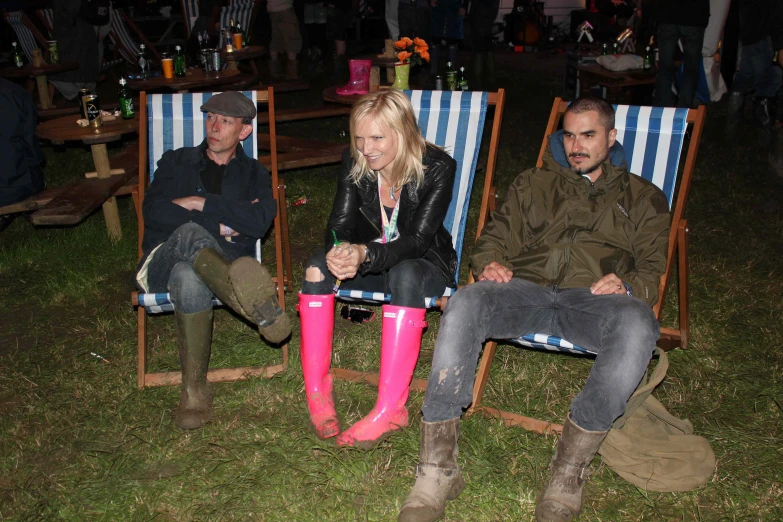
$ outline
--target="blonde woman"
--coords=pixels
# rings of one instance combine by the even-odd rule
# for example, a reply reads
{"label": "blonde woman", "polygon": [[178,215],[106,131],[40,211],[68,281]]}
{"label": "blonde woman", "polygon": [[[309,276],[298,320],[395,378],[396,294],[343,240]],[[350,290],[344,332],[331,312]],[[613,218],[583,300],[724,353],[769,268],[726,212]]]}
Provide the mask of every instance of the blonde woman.
{"label": "blonde woman", "polygon": [[[323,439],[335,436],[338,445],[370,448],[393,431],[408,424],[407,400],[410,383],[419,352],[425,321],[424,297],[442,294],[446,287],[455,287],[454,275],[457,259],[450,235],[443,225],[452,194],[456,163],[447,153],[425,140],[418,129],[410,101],[401,91],[385,90],[365,95],[355,104],[350,117],[351,146],[344,155],[335,198],[325,234],[324,252],[309,258],[299,299],[301,326],[301,353],[311,425],[317,436]],[[391,293],[391,303],[383,306],[379,392],[376,405],[367,416],[342,433],[334,405],[330,368],[336,283],[347,289]]]}

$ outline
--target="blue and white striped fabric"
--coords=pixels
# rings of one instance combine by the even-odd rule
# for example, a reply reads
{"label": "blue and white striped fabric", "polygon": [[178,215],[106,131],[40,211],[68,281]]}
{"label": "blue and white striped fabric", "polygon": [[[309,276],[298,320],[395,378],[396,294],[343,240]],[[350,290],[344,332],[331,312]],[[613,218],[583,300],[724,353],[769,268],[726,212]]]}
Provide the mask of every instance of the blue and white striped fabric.
{"label": "blue and white striped fabric", "polygon": [[11,12],[5,13],[5,18],[14,30],[17,36],[18,43],[21,47],[27,58],[28,62],[32,63],[32,51],[38,48],[34,35],[26,25],[25,25],[23,20],[25,16],[22,11],[15,11]]}
{"label": "blue and white striped fabric", "polygon": [[[252,2],[236,2],[231,5],[222,8],[220,16],[220,28],[228,28],[230,25],[230,20],[233,19],[236,24],[240,24],[243,30],[248,33],[253,10],[255,3],[251,1]],[[221,47],[225,46],[225,42],[223,40],[223,34],[221,30]]]}
{"label": "blue and white striped fabric", "polygon": [[140,51],[140,47],[136,43],[129,33],[126,27],[123,19],[121,15],[121,10],[112,8],[110,10],[110,37],[124,59],[130,64],[135,66],[137,63],[137,55]]}
{"label": "blue and white striped fabric", "polygon": [[688,109],[615,105],[616,116],[617,140],[623,145],[630,172],[640,176],[658,186],[666,194],[671,208],[674,195],[680,158],[687,126]]}
{"label": "blue and white striped fabric", "polygon": [[[675,190],[680,158],[687,126],[688,109],[614,105],[617,133],[616,140],[623,145],[629,171],[655,184],[664,192],[671,208]],[[508,341],[516,344],[539,349],[589,355],[596,353],[559,338],[542,334],[530,334]]]}
{"label": "blue and white striped fabric", "polygon": [[181,0],[181,4],[185,22],[187,29],[188,37],[192,29],[194,24],[199,15],[198,0]]}
{"label": "blue and white striped fabric", "polygon": [[[488,93],[484,92],[442,91],[404,91],[411,101],[420,131],[427,140],[445,149],[456,161],[457,167],[451,202],[444,223],[445,228],[450,232],[458,261],[454,279],[458,279],[468,209],[486,116]],[[364,292],[357,290],[338,290],[337,297],[346,300],[358,300],[374,302],[389,302],[391,298],[390,294]],[[425,307],[433,307],[439,296],[425,298]],[[448,287],[443,296],[450,296],[454,290]]]}
{"label": "blue and white striped fabric", "polygon": [[39,17],[46,26],[46,28],[50,35],[50,37],[52,32],[54,23],[53,14],[53,9],[47,8],[49,9],[38,9],[37,12]]}
{"label": "blue and white striped fabric", "polygon": [[[205,93],[151,94],[147,95],[148,133],[148,169],[151,183],[153,179],[157,163],[166,151],[186,147],[198,146],[205,138],[205,114],[199,108],[212,96],[219,93]],[[148,313],[170,312],[174,310],[168,293],[149,294],[139,293],[139,306],[146,308]],[[253,132],[242,143],[245,154],[253,158],[258,158],[257,131],[257,119],[252,119]],[[256,91],[242,91],[255,105],[257,101]],[[256,259],[261,260],[261,241],[256,242]],[[219,300],[213,298],[213,303],[216,307],[221,305]]]}

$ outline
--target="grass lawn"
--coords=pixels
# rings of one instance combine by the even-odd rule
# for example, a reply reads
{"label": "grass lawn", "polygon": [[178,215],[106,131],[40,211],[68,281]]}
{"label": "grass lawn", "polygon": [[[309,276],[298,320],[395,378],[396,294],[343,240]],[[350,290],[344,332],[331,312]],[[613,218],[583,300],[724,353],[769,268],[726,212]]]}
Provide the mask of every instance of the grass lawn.
{"label": "grass lawn", "polygon": [[[136,389],[136,316],[129,299],[137,256],[137,220],[129,197],[119,201],[124,237],[118,244],[110,244],[100,211],[72,229],[35,228],[19,218],[0,237],[0,520],[228,520],[393,521],[412,483],[418,457],[421,393],[411,394],[412,424],[370,452],[339,448],[310,434],[298,352],[298,320],[290,345],[292,358],[288,371],[273,378],[216,385],[215,418],[206,428],[186,434],[172,425],[171,412],[178,399],[178,387]],[[670,353],[671,371],[656,395],[673,414],[691,419],[697,432],[709,438],[718,460],[717,470],[707,486],[688,493],[651,494],[630,485],[597,460],[581,520],[783,520],[783,356],[781,350],[783,219],[783,180],[770,174],[751,128],[733,142],[723,140],[724,106],[710,106],[689,202],[692,340],[689,350]],[[537,435],[477,415],[464,420],[459,453],[468,488],[447,507],[447,521],[532,520],[536,496],[545,481],[556,438]],[[592,366],[589,361],[503,346],[499,351],[485,401],[555,421],[561,421]],[[498,163],[497,183],[501,197],[516,174],[534,162],[558,82],[501,71],[501,79],[509,88]],[[309,203],[289,210],[296,282],[301,280],[303,260],[319,246],[332,199],[337,166],[284,173],[290,197],[306,195]],[[252,327],[223,310],[216,312],[212,367],[279,362],[280,351],[263,344]],[[380,320],[358,326],[336,319],[334,364],[344,367],[375,370],[379,360]],[[93,169],[88,149],[45,147],[49,185],[62,185]],[[163,315],[150,319],[151,370],[177,368],[173,315]],[[359,419],[375,403],[375,388],[337,382],[338,409],[346,425]],[[347,117],[333,120],[279,125],[283,134],[346,140]],[[416,374],[426,378],[438,328],[438,313],[431,313]],[[307,94],[278,96],[279,108],[316,103],[319,90]],[[466,238],[474,236],[482,186],[477,180]],[[667,325],[677,318],[673,291],[663,314]],[[297,295],[290,293],[285,304],[292,315]]]}

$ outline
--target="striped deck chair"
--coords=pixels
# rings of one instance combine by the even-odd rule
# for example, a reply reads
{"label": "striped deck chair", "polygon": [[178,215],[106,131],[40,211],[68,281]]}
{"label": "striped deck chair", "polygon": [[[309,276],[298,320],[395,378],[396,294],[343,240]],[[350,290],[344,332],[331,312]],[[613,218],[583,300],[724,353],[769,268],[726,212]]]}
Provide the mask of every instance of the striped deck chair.
{"label": "striped deck chair", "polygon": [[48,49],[46,42],[47,39],[44,36],[26,15],[23,11],[13,11],[2,14],[5,19],[13,29],[16,35],[17,40],[29,63],[32,63],[32,50],[40,48],[45,55]]}
{"label": "striped deck chair", "polygon": [[[251,22],[255,16],[256,4],[254,0],[248,1],[237,1],[232,4],[221,9],[219,22],[221,28],[226,28],[230,26],[230,20],[234,20],[236,24],[240,24],[245,32],[249,35],[250,33]],[[220,34],[220,45],[222,48],[225,44],[222,32]]]}
{"label": "striped deck chair", "polygon": [[[133,188],[133,198],[139,224],[139,254],[140,258],[144,227],[142,208],[145,189],[152,180],[158,160],[168,150],[201,144],[204,137],[204,114],[199,109],[214,93],[151,94],[140,92],[140,118],[147,121],[147,125],[141,125],[139,135],[139,186]],[[287,235],[284,184],[278,177],[277,162],[277,141],[274,116],[274,97],[273,88],[262,91],[244,91],[243,94],[255,102],[268,102],[273,193],[278,203],[278,212],[274,222],[274,239],[278,301],[285,309],[284,290],[291,287],[290,272],[290,253]],[[147,373],[147,315],[174,311],[174,307],[168,293],[159,294],[133,292],[131,298],[133,306],[137,307],[138,327],[138,387],[173,385],[181,383],[180,372]],[[270,377],[285,370],[288,363],[288,349],[287,344],[282,347],[282,364],[263,367],[250,367],[209,370],[207,379],[211,382],[226,382],[258,376]],[[252,134],[242,144],[245,153],[252,158],[258,158],[257,126],[254,118]],[[256,258],[261,262],[261,239],[256,243]],[[215,298],[212,303],[217,307],[222,304]]]}
{"label": "striped deck chair", "polygon": [[199,15],[198,0],[181,0],[181,9],[185,25],[185,38],[189,39],[194,24]]}
{"label": "striped deck chair", "polygon": [[[53,9],[38,9],[36,12],[39,18],[49,34],[51,37],[54,25]],[[118,59],[104,59],[101,65],[101,72],[105,71],[121,64],[123,60],[120,58]],[[116,49],[118,47],[113,38],[109,34],[109,37],[114,44]]]}
{"label": "striped deck chair", "polygon": [[[666,270],[658,286],[659,300],[652,310],[660,322],[665,295],[674,265],[678,266],[679,306],[679,324],[677,329],[662,327],[658,346],[667,351],[676,347],[687,348],[689,333],[687,291],[688,283],[688,267],[687,263],[688,233],[687,222],[683,216],[706,113],[703,106],[696,110],[615,105],[616,117],[617,141],[623,145],[630,171],[652,182],[667,195],[672,215]],[[471,411],[479,411],[502,419],[505,423],[541,433],[560,432],[563,426],[482,405],[482,401],[497,343],[492,341],[486,343],[475,381]],[[589,356],[597,354],[563,339],[542,332],[507,341],[524,347]],[[536,165],[541,168],[548,136],[556,131],[568,103],[556,97]],[[494,199],[482,203],[478,237],[486,219],[494,209]],[[691,124],[690,139],[685,155],[684,167],[679,169],[687,130]]]}
{"label": "striped deck chair", "polygon": [[[140,30],[126,13],[122,9],[112,8],[111,11],[110,21],[111,29],[109,35],[122,57],[131,65],[137,66],[137,55],[140,51],[137,41],[143,43],[152,57],[158,61],[161,59],[160,55],[153,45]],[[135,40],[127,29],[130,28],[136,35]]]}
{"label": "striped deck chair", "polygon": [[[495,106],[485,180],[484,191],[488,190],[495,168],[497,148],[504,105],[504,90],[500,89],[497,93],[450,91],[405,91],[411,100],[420,131],[427,140],[445,149],[457,161],[457,167],[451,202],[443,224],[451,235],[458,261],[454,280],[459,281],[460,264],[469,204],[481,144],[488,106]],[[377,304],[390,302],[391,294],[367,292],[359,290],[338,290],[335,297],[344,301],[359,301]],[[377,384],[377,374],[337,368],[332,368],[332,374],[339,378]],[[456,290],[448,287],[443,296],[430,296],[425,298],[424,307],[431,308],[438,306],[443,309],[448,298]],[[412,389],[426,389],[426,381],[414,379],[411,385]]]}

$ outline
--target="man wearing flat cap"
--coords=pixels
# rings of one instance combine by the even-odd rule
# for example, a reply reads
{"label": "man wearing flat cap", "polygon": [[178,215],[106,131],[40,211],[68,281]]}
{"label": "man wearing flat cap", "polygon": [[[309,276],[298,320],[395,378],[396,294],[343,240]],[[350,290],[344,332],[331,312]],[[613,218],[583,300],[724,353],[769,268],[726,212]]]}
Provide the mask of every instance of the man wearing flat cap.
{"label": "man wearing flat cap", "polygon": [[291,333],[290,321],[280,308],[275,295],[275,286],[267,270],[253,257],[256,241],[264,235],[273,221],[277,208],[272,191],[269,173],[259,162],[246,156],[240,143],[251,134],[256,111],[255,104],[239,92],[225,92],[211,97],[200,109],[206,113],[204,141],[198,146],[167,151],[160,159],[153,180],[145,194],[143,209],[145,228],[142,245],[143,255],[137,277],[137,285],[145,292],[162,293],[169,292],[175,311],[182,376],[180,402],[174,416],[176,425],[182,429],[198,429],[211,419],[213,394],[206,379],[210,355],[213,322],[212,299],[216,297],[243,317],[257,325],[262,336],[272,343],[280,343]]}

